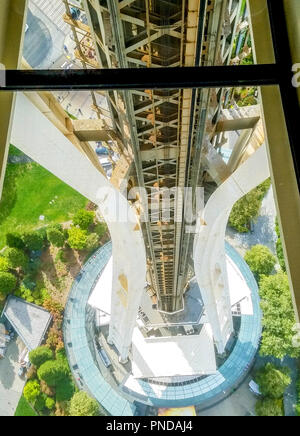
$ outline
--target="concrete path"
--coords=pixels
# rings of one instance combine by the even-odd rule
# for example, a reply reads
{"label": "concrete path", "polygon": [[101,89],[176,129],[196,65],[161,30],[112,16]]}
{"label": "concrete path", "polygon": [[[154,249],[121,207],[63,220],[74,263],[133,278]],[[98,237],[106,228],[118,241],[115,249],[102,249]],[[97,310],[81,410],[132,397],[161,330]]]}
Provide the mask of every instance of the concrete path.
{"label": "concrete path", "polygon": [[15,411],[22,393],[25,383],[25,378],[20,378],[18,375],[19,366],[18,359],[19,355],[24,347],[24,344],[17,338],[10,342],[9,344],[4,358],[0,360],[0,416],[14,416]]}

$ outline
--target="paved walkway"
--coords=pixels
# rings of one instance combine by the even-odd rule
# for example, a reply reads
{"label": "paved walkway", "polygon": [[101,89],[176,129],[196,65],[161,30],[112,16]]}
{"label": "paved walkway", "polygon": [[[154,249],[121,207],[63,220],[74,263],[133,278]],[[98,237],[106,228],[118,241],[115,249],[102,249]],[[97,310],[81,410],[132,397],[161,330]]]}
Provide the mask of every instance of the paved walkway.
{"label": "paved walkway", "polygon": [[15,411],[22,393],[25,383],[25,379],[18,376],[18,371],[20,366],[18,362],[18,358],[20,353],[24,347],[24,344],[17,338],[10,342],[9,344],[4,358],[0,360],[0,416],[14,416]]}

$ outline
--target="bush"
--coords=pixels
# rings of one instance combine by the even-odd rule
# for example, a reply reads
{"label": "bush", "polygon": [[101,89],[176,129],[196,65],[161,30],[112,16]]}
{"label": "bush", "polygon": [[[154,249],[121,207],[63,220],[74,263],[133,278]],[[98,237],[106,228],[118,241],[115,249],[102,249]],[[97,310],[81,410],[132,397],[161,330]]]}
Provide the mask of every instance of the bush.
{"label": "bush", "polygon": [[295,333],[293,329],[296,323],[294,310],[289,285],[287,274],[283,272],[280,272],[275,275],[269,276],[262,276],[259,285],[259,292],[261,300],[261,308],[263,313],[263,317],[262,321],[263,329],[260,353],[263,355],[271,355],[281,360],[287,355],[291,357],[299,357],[300,353],[300,349],[293,346],[293,340]]}
{"label": "bush", "polygon": [[75,386],[73,382],[70,377],[67,377],[59,382],[59,383],[56,387],[56,400],[59,402],[68,401],[71,399],[75,392]]}
{"label": "bush", "polygon": [[25,247],[24,242],[23,242],[20,234],[16,233],[7,233],[6,236],[6,243],[8,246],[9,247],[13,248],[24,249]]}
{"label": "bush", "polygon": [[38,376],[39,379],[44,381],[51,387],[56,387],[67,375],[68,377],[68,372],[64,364],[57,360],[49,360],[41,365],[37,372]]}
{"label": "bush", "polygon": [[73,219],[73,223],[76,227],[77,225],[83,230],[87,230],[94,220],[95,214],[93,211],[88,211],[84,209],[80,209],[74,216]]}
{"label": "bush", "polygon": [[35,408],[37,412],[42,412],[45,408],[46,401],[47,397],[45,394],[41,393],[36,399],[34,403],[34,408]]}
{"label": "bush", "polygon": [[8,271],[10,266],[9,263],[8,259],[7,259],[4,257],[0,256],[0,272],[6,272]]}
{"label": "bush", "polygon": [[91,252],[95,251],[99,246],[99,238],[97,234],[95,233],[91,233],[93,234],[88,235],[87,239],[87,243],[86,248]]}
{"label": "bush", "polygon": [[56,328],[58,327],[52,326],[48,334],[48,339],[47,337],[46,345],[52,349],[57,351],[63,348],[64,348],[63,337],[62,331],[61,328]]}
{"label": "bush", "polygon": [[56,247],[63,247],[65,242],[65,237],[62,231],[52,227],[51,227],[47,229],[47,238],[50,243]]}
{"label": "bush", "polygon": [[283,404],[283,400],[281,399],[275,399],[268,398],[260,400],[256,403],[256,404],[255,408],[257,416],[284,416]]}
{"label": "bush", "polygon": [[37,251],[42,249],[44,244],[44,238],[42,233],[37,231],[35,232],[29,232],[25,233],[22,235],[22,239],[24,243],[26,248],[31,251]]}
{"label": "bush", "polygon": [[81,250],[86,249],[87,245],[87,233],[86,231],[76,227],[71,227],[68,231],[69,239],[68,237],[68,242],[71,248],[77,250]]}
{"label": "bush", "polygon": [[55,400],[53,398],[49,397],[47,397],[45,403],[46,408],[49,410],[53,410],[55,407]]}
{"label": "bush", "polygon": [[23,269],[24,270],[27,266],[29,261],[28,257],[21,249],[15,248],[9,248],[5,250],[5,256],[7,259],[10,265],[10,267],[14,269],[19,267]]}
{"label": "bush", "polygon": [[25,399],[31,403],[34,403],[37,398],[40,394],[40,385],[38,381],[36,380],[31,380],[29,381],[28,381],[24,388],[23,394],[24,394]]}
{"label": "bush", "polygon": [[51,349],[45,346],[41,346],[33,350],[29,353],[29,359],[32,364],[38,368],[44,363],[49,360],[53,359],[53,353]]}
{"label": "bush", "polygon": [[269,189],[271,182],[269,178],[267,180],[236,202],[232,209],[229,219],[229,225],[235,229],[239,232],[244,233],[249,232],[250,228],[250,222],[258,216],[262,201],[265,195]]}
{"label": "bush", "polygon": [[268,248],[262,245],[254,245],[251,249],[247,251],[244,258],[253,273],[257,276],[264,274],[269,276],[273,270],[276,263],[276,258]]}
{"label": "bush", "polygon": [[94,232],[98,234],[99,238],[103,238],[102,237],[107,231],[107,226],[106,224],[102,222],[98,222],[95,226],[94,228]]}
{"label": "bush", "polygon": [[0,272],[0,294],[4,296],[5,296],[12,292],[15,288],[17,283],[17,279],[16,278],[13,274],[6,272]]}
{"label": "bush", "polygon": [[97,401],[89,397],[86,392],[82,391],[75,393],[72,399],[71,398],[70,409],[70,415],[73,416],[98,416],[100,412],[99,410],[99,406],[97,402]]}
{"label": "bush", "polygon": [[255,377],[255,380],[258,384],[261,392],[263,396],[269,398],[278,399],[282,398],[286,389],[291,383],[290,370],[286,367],[279,367],[271,363],[267,363],[265,367],[261,368],[257,373]]}
{"label": "bush", "polygon": [[36,379],[37,375],[37,370],[35,366],[33,365],[32,364],[28,370],[27,370],[26,374],[26,378],[27,380],[31,380]]}

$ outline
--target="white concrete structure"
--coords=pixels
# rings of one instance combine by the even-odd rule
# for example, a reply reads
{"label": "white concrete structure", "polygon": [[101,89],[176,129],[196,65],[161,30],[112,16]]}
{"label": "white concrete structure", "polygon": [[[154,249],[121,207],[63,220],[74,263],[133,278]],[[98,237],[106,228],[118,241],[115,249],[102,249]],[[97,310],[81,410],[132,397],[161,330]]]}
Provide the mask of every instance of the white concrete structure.
{"label": "white concrete structure", "polygon": [[132,348],[133,355],[132,366],[132,370],[134,378],[177,376],[202,375],[214,374],[217,370],[216,363],[212,332],[210,325],[206,323],[203,327],[199,335],[189,336],[180,336],[148,338],[145,339],[138,328],[134,329]]}
{"label": "white concrete structure", "polygon": [[[92,164],[72,144],[21,92],[17,97],[12,129],[11,142],[22,151],[66,183],[99,206],[101,213],[109,227],[113,248],[113,259],[112,308],[109,339],[114,343],[118,350],[122,361],[127,359],[142,293],[146,283],[146,259],[144,242],[138,221],[135,213],[126,200]],[[118,208],[123,217],[123,222],[116,220],[114,207]]]}
{"label": "white concrete structure", "polygon": [[212,326],[218,352],[223,354],[227,342],[233,331],[228,279],[225,257],[225,232],[231,210],[236,201],[269,177],[269,169],[265,145],[263,145],[220,186],[209,199],[202,214],[198,219],[198,232],[194,241],[194,267],[197,279],[202,295],[208,318]]}

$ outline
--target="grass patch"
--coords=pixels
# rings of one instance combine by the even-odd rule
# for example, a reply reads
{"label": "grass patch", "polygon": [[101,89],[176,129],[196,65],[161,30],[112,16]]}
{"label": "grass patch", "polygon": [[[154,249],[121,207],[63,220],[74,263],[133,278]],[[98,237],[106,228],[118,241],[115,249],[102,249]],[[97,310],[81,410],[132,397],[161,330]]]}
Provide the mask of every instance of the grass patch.
{"label": "grass patch", "polygon": [[38,416],[38,415],[33,409],[24,397],[23,395],[22,395],[18,404],[17,408],[15,412],[15,416]]}
{"label": "grass patch", "polygon": [[[30,163],[28,164],[8,164],[6,174],[2,198],[0,202],[0,249],[5,245],[5,237],[6,233],[14,231],[21,232],[31,230],[52,223],[61,223],[70,220],[73,214],[80,209],[85,207],[87,203],[87,199],[57,178],[45,169],[36,163]],[[40,222],[39,218],[42,214],[45,216],[45,220]]]}

